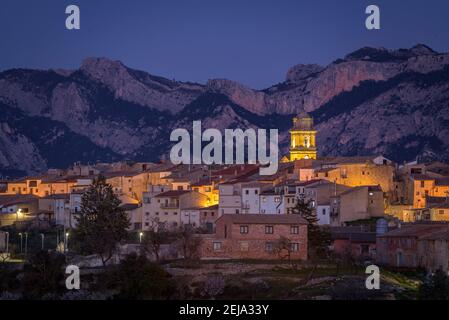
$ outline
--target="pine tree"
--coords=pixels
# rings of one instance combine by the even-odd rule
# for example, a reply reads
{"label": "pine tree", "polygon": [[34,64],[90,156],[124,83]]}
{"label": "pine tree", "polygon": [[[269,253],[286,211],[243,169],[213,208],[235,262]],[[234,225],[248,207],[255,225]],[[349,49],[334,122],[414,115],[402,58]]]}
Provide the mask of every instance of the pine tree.
{"label": "pine tree", "polygon": [[308,239],[308,258],[325,258],[327,255],[328,247],[331,241],[330,234],[326,229],[320,227],[317,223],[319,219],[317,218],[316,211],[312,208],[311,204],[311,200],[306,201],[302,198],[297,198],[296,204],[292,211],[293,214],[298,214],[307,221]]}
{"label": "pine tree", "polygon": [[121,201],[113,192],[112,186],[106,183],[106,178],[100,175],[86,191],[82,196],[81,209],[79,215],[75,217],[78,223],[75,236],[79,243],[82,253],[89,254],[98,254],[101,258],[104,266],[111,259],[119,242],[126,238],[127,234],[127,229],[130,225],[128,217],[122,208],[120,208]]}

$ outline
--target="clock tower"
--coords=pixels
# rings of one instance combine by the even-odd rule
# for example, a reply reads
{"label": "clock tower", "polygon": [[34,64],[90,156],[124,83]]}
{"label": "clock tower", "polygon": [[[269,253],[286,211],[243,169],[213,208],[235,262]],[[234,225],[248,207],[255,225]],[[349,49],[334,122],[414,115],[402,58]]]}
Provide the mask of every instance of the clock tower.
{"label": "clock tower", "polygon": [[309,115],[304,112],[293,118],[293,127],[290,131],[291,138],[290,143],[290,161],[305,159],[317,159],[316,138],[316,131],[313,124],[313,118]]}

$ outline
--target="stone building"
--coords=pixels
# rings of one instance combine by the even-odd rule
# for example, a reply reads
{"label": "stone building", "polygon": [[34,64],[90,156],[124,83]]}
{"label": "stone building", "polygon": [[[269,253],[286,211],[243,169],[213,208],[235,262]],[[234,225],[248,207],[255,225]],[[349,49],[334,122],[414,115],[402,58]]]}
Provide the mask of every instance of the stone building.
{"label": "stone building", "polygon": [[277,250],[280,238],[283,237],[288,241],[290,249],[290,258],[296,260],[307,260],[307,223],[304,219],[297,215],[272,215],[264,214],[260,215],[254,214],[232,214],[225,214],[216,221],[216,234],[203,236],[200,250],[202,259],[281,259],[286,258],[287,250]]}

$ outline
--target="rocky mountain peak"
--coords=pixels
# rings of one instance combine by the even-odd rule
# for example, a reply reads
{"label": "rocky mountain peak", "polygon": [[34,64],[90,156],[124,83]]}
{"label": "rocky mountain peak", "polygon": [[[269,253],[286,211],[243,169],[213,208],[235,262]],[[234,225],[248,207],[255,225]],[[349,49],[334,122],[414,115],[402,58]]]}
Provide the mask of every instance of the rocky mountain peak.
{"label": "rocky mountain peak", "polygon": [[86,58],[81,65],[80,70],[96,80],[104,80],[109,83],[108,78],[112,77],[123,76],[129,76],[127,69],[122,62],[100,57],[93,57],[89,58]]}
{"label": "rocky mountain peak", "polygon": [[289,69],[286,76],[286,81],[295,82],[301,81],[317,73],[321,72],[321,71],[325,68],[321,66],[316,64],[298,64]]}
{"label": "rocky mountain peak", "polygon": [[418,44],[416,45],[409,50],[416,55],[433,55],[438,54],[438,53],[429,47],[423,44]]}

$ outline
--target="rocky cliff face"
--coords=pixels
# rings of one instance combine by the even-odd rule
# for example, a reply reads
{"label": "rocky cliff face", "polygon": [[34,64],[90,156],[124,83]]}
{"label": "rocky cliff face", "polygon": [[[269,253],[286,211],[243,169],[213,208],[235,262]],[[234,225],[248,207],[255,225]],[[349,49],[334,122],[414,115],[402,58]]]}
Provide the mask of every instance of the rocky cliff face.
{"label": "rocky cliff face", "polygon": [[314,65],[297,65],[288,70],[285,81],[264,90],[254,90],[231,80],[219,79],[210,80],[206,85],[177,82],[128,68],[120,62],[102,58],[87,58],[78,70],[54,70],[44,71],[15,69],[0,73],[0,174],[34,173],[49,167],[64,167],[76,161],[107,161],[122,159],[155,160],[169,149],[169,136],[172,128],[185,127],[190,128],[193,120],[202,120],[204,128],[279,128],[281,132],[281,146],[287,147],[292,115],[304,110],[313,114],[319,130],[318,138],[320,155],[349,155],[382,153],[398,161],[414,159],[418,154],[449,161],[449,54],[439,54],[422,44],[409,49],[393,50],[370,48],[362,48],[325,67]]}

